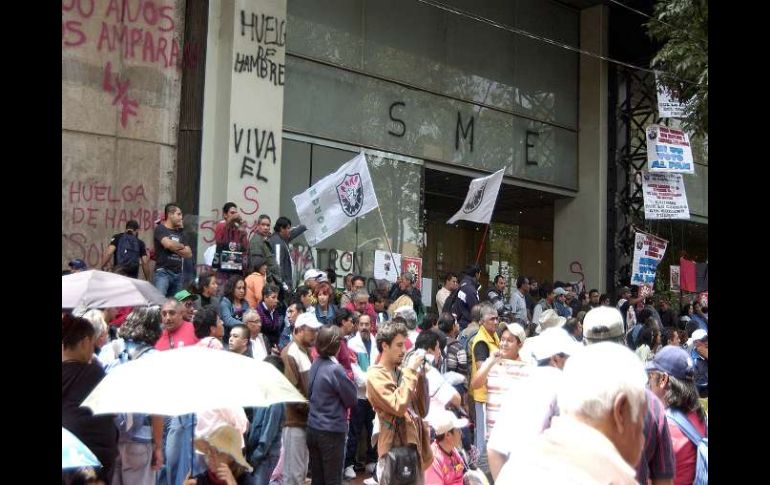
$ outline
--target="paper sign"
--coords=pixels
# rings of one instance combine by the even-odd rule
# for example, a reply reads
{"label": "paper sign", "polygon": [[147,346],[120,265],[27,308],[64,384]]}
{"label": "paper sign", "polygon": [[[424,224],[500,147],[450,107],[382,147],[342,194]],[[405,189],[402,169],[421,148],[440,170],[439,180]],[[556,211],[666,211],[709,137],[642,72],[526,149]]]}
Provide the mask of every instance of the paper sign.
{"label": "paper sign", "polygon": [[664,256],[668,241],[652,235],[637,232],[635,238],[635,242],[632,271],[631,284],[636,285],[654,285],[658,265]]}
{"label": "paper sign", "polygon": [[433,291],[432,288],[432,279],[428,278],[421,278],[421,291],[422,301],[423,305],[427,308],[431,308],[431,299]]}
{"label": "paper sign", "polygon": [[680,265],[670,265],[670,286],[672,291],[678,291],[680,288]]}
{"label": "paper sign", "polygon": [[374,277],[376,279],[384,279],[392,283],[396,282],[401,264],[401,255],[398,253],[393,253],[393,257],[395,260],[391,258],[391,254],[387,251],[375,250]]}
{"label": "paper sign", "polygon": [[685,118],[685,104],[678,101],[678,97],[674,95],[664,86],[657,80],[657,74],[656,77],[657,96],[658,104],[658,111],[661,118]]}
{"label": "paper sign", "polygon": [[672,219],[690,220],[690,214],[682,175],[677,173],[652,173],[646,172],[642,174],[645,219],[649,220]]}
{"label": "paper sign", "polygon": [[684,131],[659,125],[651,125],[646,128],[647,150],[647,167],[650,172],[669,172],[694,174],[694,163],[689,138]]}

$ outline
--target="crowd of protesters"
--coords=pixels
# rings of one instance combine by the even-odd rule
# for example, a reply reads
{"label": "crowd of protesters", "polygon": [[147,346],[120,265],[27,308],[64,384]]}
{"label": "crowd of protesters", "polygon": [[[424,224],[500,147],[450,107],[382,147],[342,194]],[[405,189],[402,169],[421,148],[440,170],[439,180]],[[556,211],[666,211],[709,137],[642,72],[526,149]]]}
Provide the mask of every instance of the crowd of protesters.
{"label": "crowd of protesters", "polygon": [[[182,287],[182,262],[192,254],[181,230],[182,210],[170,203],[154,234],[155,285],[168,299],[162,306],[68,310],[62,314],[62,424],[94,451],[102,466],[94,471],[76,470],[62,475],[66,483],[165,484],[338,484],[364,475],[367,483],[393,484],[534,483],[691,483],[702,474],[699,437],[707,437],[708,357],[708,311],[699,301],[686,302],[678,315],[667,301],[641,297],[638,288],[622,287],[615,296],[581,291],[574,284],[519,276],[508,298],[504,276],[489,275],[490,287],[481,289],[481,267],[471,264],[459,273],[447,272],[435,297],[436,307],[426,308],[413,273],[402,273],[394,284],[367,288],[363,275],[350,274],[339,280],[333,270],[309,269],[295,287],[288,244],[305,229],[280,216],[270,232],[271,218],[260,215],[254,235],[245,234],[236,205],[228,202],[218,225],[211,269],[200,272],[189,287]],[[194,345],[265,361],[277,367],[308,401],[194,416],[95,415],[79,405],[105,375],[121,364],[149,354]],[[101,266],[137,278],[139,266],[148,277],[146,248],[140,247],[136,266],[118,263],[121,234]],[[71,271],[88,269],[82,260],[72,260]],[[138,228],[129,220],[129,235]]]}

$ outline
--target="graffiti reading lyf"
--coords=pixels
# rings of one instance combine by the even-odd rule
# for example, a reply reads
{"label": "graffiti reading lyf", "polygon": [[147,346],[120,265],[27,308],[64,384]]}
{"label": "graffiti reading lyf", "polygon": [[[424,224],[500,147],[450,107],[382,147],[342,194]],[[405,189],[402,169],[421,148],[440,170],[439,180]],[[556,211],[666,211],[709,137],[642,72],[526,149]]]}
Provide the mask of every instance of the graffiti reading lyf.
{"label": "graffiti reading lyf", "polygon": [[137,112],[133,109],[138,107],[138,103],[135,99],[128,97],[128,89],[130,85],[130,80],[125,80],[121,81],[118,75],[114,75],[114,84],[112,79],[111,62],[108,62],[104,69],[103,84],[103,90],[115,95],[111,104],[114,106],[119,102],[121,106],[121,126],[125,129],[128,121],[128,116],[137,116]]}

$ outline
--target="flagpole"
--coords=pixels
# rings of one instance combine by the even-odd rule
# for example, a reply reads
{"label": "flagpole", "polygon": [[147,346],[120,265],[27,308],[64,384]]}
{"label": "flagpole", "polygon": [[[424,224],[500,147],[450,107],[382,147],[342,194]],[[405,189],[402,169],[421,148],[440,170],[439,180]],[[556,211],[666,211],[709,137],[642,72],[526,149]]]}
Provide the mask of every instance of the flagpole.
{"label": "flagpole", "polygon": [[485,230],[483,236],[476,259],[476,264],[478,264],[480,257],[482,251],[489,227],[489,223],[487,223],[485,227]]}
{"label": "flagpole", "polygon": [[399,269],[394,258],[386,228],[382,214],[379,205],[377,207],[378,212],[382,225],[385,237],[385,239],[390,255],[397,273],[397,277],[400,276]]}

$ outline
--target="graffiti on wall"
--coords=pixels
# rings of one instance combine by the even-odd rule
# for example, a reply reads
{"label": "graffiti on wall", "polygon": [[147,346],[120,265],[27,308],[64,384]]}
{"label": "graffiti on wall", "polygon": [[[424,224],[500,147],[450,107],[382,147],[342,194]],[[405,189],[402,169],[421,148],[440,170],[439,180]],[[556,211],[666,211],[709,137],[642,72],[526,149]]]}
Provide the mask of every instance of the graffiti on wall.
{"label": "graffiti on wall", "polygon": [[[62,233],[63,241],[63,254],[70,258],[82,258],[91,266],[95,266],[101,261],[102,255],[108,242],[107,236],[123,231],[128,220],[136,220],[140,225],[139,231],[151,234],[156,220],[162,215],[162,209],[154,208],[147,197],[143,183],[133,184],[113,185],[98,181],[71,181],[67,187],[66,214],[63,223],[67,223],[69,230]],[[100,234],[106,235],[97,239],[89,235]],[[151,239],[144,236],[145,242]]]}

